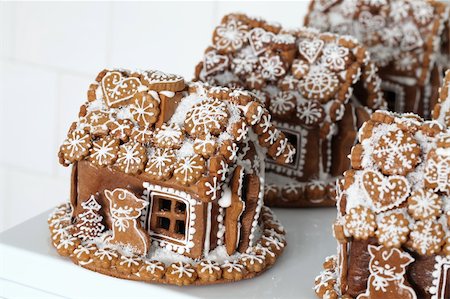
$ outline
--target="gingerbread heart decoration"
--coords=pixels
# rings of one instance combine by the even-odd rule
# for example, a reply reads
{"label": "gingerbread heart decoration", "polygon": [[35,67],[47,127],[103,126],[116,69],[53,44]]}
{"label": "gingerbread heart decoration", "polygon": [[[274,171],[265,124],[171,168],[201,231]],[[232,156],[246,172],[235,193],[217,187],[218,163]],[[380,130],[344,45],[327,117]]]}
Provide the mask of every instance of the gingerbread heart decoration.
{"label": "gingerbread heart decoration", "polygon": [[410,191],[410,187],[409,183],[405,177],[395,175],[387,177],[379,172],[369,170],[365,170],[362,176],[362,182],[363,188],[366,194],[372,201],[375,212],[383,212],[398,206],[407,199]]}
{"label": "gingerbread heart decoration", "polygon": [[208,75],[213,74],[213,73],[225,70],[228,66],[229,64],[229,60],[228,56],[219,54],[214,51],[208,51],[204,56],[204,64],[205,74]]}
{"label": "gingerbread heart decoration", "polygon": [[259,55],[267,51],[268,48],[275,38],[275,34],[271,33],[273,32],[268,32],[261,28],[254,28],[249,32],[248,36],[250,45],[255,55]]}
{"label": "gingerbread heart decoration", "polygon": [[102,80],[102,89],[104,97],[108,106],[113,108],[127,103],[134,98],[135,94],[139,91],[141,84],[139,79],[134,77],[128,78],[124,78],[122,74],[118,72],[110,72],[104,76]]}
{"label": "gingerbread heart decoration", "polygon": [[311,64],[317,59],[324,45],[324,41],[319,39],[316,39],[312,40],[304,40],[299,43],[299,51],[302,56]]}

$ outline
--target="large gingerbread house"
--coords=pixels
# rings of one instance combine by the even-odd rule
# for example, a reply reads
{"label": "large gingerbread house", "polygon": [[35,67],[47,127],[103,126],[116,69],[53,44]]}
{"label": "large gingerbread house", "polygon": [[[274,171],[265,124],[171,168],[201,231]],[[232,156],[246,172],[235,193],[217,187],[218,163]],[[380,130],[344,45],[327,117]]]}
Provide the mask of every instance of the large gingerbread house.
{"label": "large gingerbread house", "polygon": [[[238,86],[254,92],[271,113],[274,123],[298,150],[292,164],[280,165],[269,159],[267,163],[266,203],[273,206],[292,207],[331,206],[335,204],[334,197],[335,178],[343,173],[349,166],[346,157],[355,141],[358,127],[368,118],[371,109],[381,108],[384,103],[379,87],[380,82],[376,68],[370,61],[368,53],[354,38],[329,34],[320,34],[317,30],[304,28],[293,30],[285,30],[277,24],[240,14],[231,14],[224,17],[220,25],[215,28],[212,39],[212,45],[206,49],[203,59],[197,66],[195,76],[197,80],[225,86]],[[275,136],[267,126],[263,131]]]}
{"label": "large gingerbread house", "polygon": [[249,92],[230,88],[211,87],[203,83],[186,83],[182,77],[155,71],[104,70],[100,73],[88,90],[88,101],[81,107],[78,120],[73,123],[59,152],[60,163],[66,166],[72,165],[72,173],[70,206],[63,206],[54,213],[49,221],[54,244],[61,255],[69,255],[77,263],[92,270],[124,278],[182,285],[230,281],[253,277],[273,264],[285,245],[283,229],[264,205],[264,160],[266,153],[280,163],[289,163],[296,151],[285,137],[278,133],[271,144],[262,129],[266,126],[276,130],[267,118],[268,112]]}
{"label": "large gingerbread house", "polygon": [[[444,112],[434,121],[424,121],[416,114],[398,114],[386,112],[375,112],[370,120],[364,124],[359,133],[359,142],[352,150],[351,158],[352,169],[346,172],[338,193],[338,216],[334,226],[334,233],[338,243],[338,254],[327,259],[324,265],[324,270],[316,279],[316,293],[322,298],[411,298],[437,299],[450,298],[450,130],[448,126],[448,116]],[[441,112],[450,108],[450,73],[448,71],[445,84],[441,91]]]}
{"label": "large gingerbread house", "polygon": [[323,31],[331,31],[340,34],[348,34],[354,36],[367,47],[373,60],[378,66],[382,80],[382,88],[390,110],[400,112],[415,112],[427,118],[438,97],[438,89],[442,80],[443,72],[448,65],[449,45],[448,8],[445,2],[421,0],[393,0],[371,1],[337,0],[325,1],[320,0],[311,2],[308,14],[305,19],[305,25],[317,28]]}

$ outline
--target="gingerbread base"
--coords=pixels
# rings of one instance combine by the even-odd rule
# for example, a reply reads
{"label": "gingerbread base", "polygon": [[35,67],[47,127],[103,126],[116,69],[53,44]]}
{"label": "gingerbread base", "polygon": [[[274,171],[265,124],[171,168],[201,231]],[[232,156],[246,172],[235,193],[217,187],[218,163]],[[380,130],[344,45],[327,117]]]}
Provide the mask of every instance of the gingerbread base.
{"label": "gingerbread base", "polygon": [[[321,180],[312,180],[308,182],[299,182],[291,180],[288,178],[279,179],[281,178],[274,179],[275,183],[265,184],[265,204],[270,207],[285,208],[305,208],[328,207],[336,207],[336,189],[335,189],[337,177]],[[283,180],[278,183],[277,180]],[[268,176],[273,175],[269,173]]]}
{"label": "gingerbread base", "polygon": [[248,279],[258,276],[270,268],[282,253],[286,245],[284,229],[276,219],[269,208],[264,207],[262,212],[261,234],[260,239],[254,247],[248,249],[246,253],[236,253],[231,256],[226,255],[225,250],[219,247],[202,260],[194,260],[182,255],[171,252],[166,249],[153,246],[147,256],[137,256],[126,248],[107,243],[110,230],[92,240],[84,241],[74,236],[71,218],[72,209],[68,203],[57,208],[50,217],[48,222],[52,237],[52,242],[60,255],[68,257],[76,264],[93,271],[118,278],[162,284],[187,285],[203,285],[225,283]]}

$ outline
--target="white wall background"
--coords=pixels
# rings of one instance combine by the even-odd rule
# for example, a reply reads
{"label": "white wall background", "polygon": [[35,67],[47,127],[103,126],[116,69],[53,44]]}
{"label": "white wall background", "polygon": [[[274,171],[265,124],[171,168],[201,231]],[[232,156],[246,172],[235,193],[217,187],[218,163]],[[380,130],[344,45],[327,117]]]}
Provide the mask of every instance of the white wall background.
{"label": "white wall background", "polygon": [[0,232],[52,207],[68,198],[70,169],[58,165],[57,152],[69,126],[77,115],[79,106],[86,98],[87,87],[104,67],[151,68],[184,75],[188,79],[192,78],[195,65],[201,58],[203,51],[210,42],[213,28],[225,13],[238,11],[280,22],[283,26],[292,27],[300,26],[308,5],[308,1],[278,2],[205,2],[95,3],[0,3]]}

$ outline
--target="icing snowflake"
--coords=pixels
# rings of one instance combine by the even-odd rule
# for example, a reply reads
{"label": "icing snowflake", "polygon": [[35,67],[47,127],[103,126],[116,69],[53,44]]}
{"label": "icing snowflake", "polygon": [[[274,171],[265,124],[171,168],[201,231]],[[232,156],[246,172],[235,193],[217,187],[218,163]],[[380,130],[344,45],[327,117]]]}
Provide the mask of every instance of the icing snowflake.
{"label": "icing snowflake", "polygon": [[63,249],[61,248],[68,249],[69,249],[69,247],[75,246],[75,242],[79,239],[69,234],[67,235],[63,235],[59,240],[59,242],[56,247],[58,249]]}
{"label": "icing snowflake", "polygon": [[295,98],[291,92],[280,91],[280,92],[276,94],[276,96],[271,99],[269,108],[272,113],[279,116],[284,116],[289,113],[293,111],[295,107],[295,103],[296,99]]}
{"label": "icing snowflake", "polygon": [[275,248],[273,249],[279,250],[283,249],[285,246],[284,242],[275,237],[271,236],[262,236],[262,242],[265,246]]}
{"label": "icing snowflake", "polygon": [[255,69],[258,62],[258,58],[254,55],[252,53],[248,53],[245,51],[241,51],[237,56],[233,58],[231,66],[232,71],[236,74],[239,75],[254,75],[253,70]]}
{"label": "icing snowflake", "polygon": [[237,261],[238,260],[235,260],[231,262],[229,260],[225,260],[221,267],[223,269],[230,273],[234,271],[241,273],[244,269],[244,266]]}
{"label": "icing snowflake", "polygon": [[199,270],[203,273],[207,271],[208,271],[209,274],[213,274],[215,270],[216,271],[219,271],[220,269],[219,265],[217,262],[209,260],[205,260],[201,262],[200,261],[201,270]]}
{"label": "icing snowflake", "polygon": [[205,166],[205,161],[201,156],[197,155],[194,155],[185,157],[179,159],[175,167],[174,174],[175,178],[180,182],[185,185],[193,183],[195,181],[203,174]]}
{"label": "icing snowflake", "polygon": [[415,223],[410,235],[411,246],[420,254],[425,255],[431,255],[435,253],[440,251],[441,246],[443,242],[444,232],[441,224],[434,221],[418,221]]}
{"label": "icing snowflake", "polygon": [[319,102],[314,100],[310,100],[300,99],[297,105],[297,112],[296,114],[299,121],[307,126],[314,126],[319,124],[323,120],[325,116],[325,112],[322,106]]}
{"label": "icing snowflake", "polygon": [[251,265],[258,264],[263,264],[265,259],[264,256],[265,255],[249,254],[245,253],[241,255],[241,258],[244,263],[247,263]]}
{"label": "icing snowflake", "polygon": [[192,276],[195,271],[195,270],[191,268],[190,264],[187,264],[182,262],[178,262],[171,265],[172,269],[171,274],[174,275],[178,274],[178,278],[182,278],[183,276],[192,277]]}
{"label": "icing snowflake", "polygon": [[270,248],[262,246],[259,242],[255,247],[255,249],[256,251],[261,253],[264,256],[269,256],[273,257],[277,256],[275,254]]}
{"label": "icing snowflake", "polygon": [[174,168],[175,162],[176,162],[176,158],[175,154],[173,150],[167,149],[156,148],[150,152],[146,168],[145,167],[145,172],[149,174],[153,177],[157,179],[167,179],[171,174]]}
{"label": "icing snowflake", "polygon": [[145,260],[144,263],[145,264],[144,267],[146,271],[152,273],[150,274],[155,274],[157,270],[164,271],[164,264],[161,262],[157,261],[153,261]]}
{"label": "icing snowflake", "polygon": [[123,255],[120,258],[120,260],[119,265],[128,267],[129,268],[133,266],[138,266],[141,259],[137,256],[129,255],[131,256]]}
{"label": "icing snowflake", "polygon": [[411,5],[413,13],[413,15],[416,21],[421,25],[425,25],[427,24],[433,19],[434,15],[434,11],[433,6],[426,2],[420,1],[411,1],[410,5]]}
{"label": "icing snowflake", "polygon": [[221,187],[218,181],[217,177],[213,177],[212,179],[212,183],[211,181],[207,181],[205,184],[206,189],[205,194],[205,195],[211,199],[211,201],[215,201],[218,197],[220,194]]}
{"label": "icing snowflake", "polygon": [[400,213],[394,213],[387,215],[383,216],[378,223],[378,227],[376,233],[379,242],[388,247],[399,247],[406,242],[409,231],[408,225],[409,223],[407,219]]}
{"label": "icing snowflake", "polygon": [[90,152],[89,160],[95,164],[99,166],[103,166],[112,165],[114,162],[116,160],[119,148],[119,141],[110,137],[106,137],[100,139],[93,142],[93,146]]}
{"label": "icing snowflake", "polygon": [[262,133],[266,133],[270,128],[272,124],[271,121],[271,115],[267,113],[266,113],[264,114],[263,114],[259,123],[258,122],[258,127],[261,129]]}
{"label": "icing snowflake", "polygon": [[344,47],[339,46],[335,44],[327,44],[323,49],[322,53],[322,57],[323,63],[331,69],[335,71],[339,71],[344,70],[346,65],[346,61],[348,61],[349,57],[349,49]]}
{"label": "icing snowflake", "polygon": [[349,214],[345,215],[344,222],[344,230],[347,236],[352,236],[358,240],[365,240],[374,234],[376,226],[375,217],[374,213],[369,209],[365,207],[360,206],[350,209]]}
{"label": "icing snowflake", "polygon": [[164,148],[179,148],[183,137],[183,133],[180,127],[177,124],[173,123],[171,124],[162,124],[161,127],[156,130],[154,134],[154,143],[158,146]]}
{"label": "icing snowflake", "polygon": [[247,125],[243,120],[241,123],[241,124],[237,130],[237,134],[236,141],[239,142],[245,139],[249,130],[248,126]]}
{"label": "icing snowflake", "polygon": [[85,132],[81,131],[72,131],[68,136],[61,146],[60,151],[62,154],[64,159],[72,163],[80,160],[84,158],[88,153],[91,146],[91,136]]}
{"label": "icing snowflake", "polygon": [[186,130],[191,136],[198,137],[206,135],[209,133],[213,135],[217,135],[221,133],[228,120],[228,116],[227,107],[225,102],[218,99],[213,99],[209,98],[204,100],[198,104],[194,106],[187,112],[185,122],[185,126]]}
{"label": "icing snowflake", "polygon": [[148,94],[139,94],[139,97],[135,100],[133,105],[130,106],[130,111],[134,119],[139,125],[143,126],[147,126],[152,124],[156,122],[158,117],[159,113],[158,101],[156,100]]}
{"label": "icing snowflake", "polygon": [[94,254],[94,256],[101,260],[105,260],[106,259],[110,261],[114,258],[118,258],[118,256],[117,252],[110,248],[105,247],[105,248],[98,249]]}
{"label": "icing snowflake", "polygon": [[128,143],[121,145],[118,153],[118,157],[115,163],[116,167],[117,167],[122,171],[128,174],[128,173],[135,174],[142,170],[144,166],[145,161],[142,157],[146,157],[146,149],[138,143],[134,142],[128,142]]}
{"label": "icing snowflake", "polygon": [[136,142],[138,142],[142,144],[148,144],[150,143],[153,136],[153,131],[147,127],[133,127],[131,134],[131,138]]}
{"label": "icing snowflake", "polygon": [[220,168],[217,172],[218,176],[219,174],[219,179],[224,182],[230,170],[228,164],[223,160],[221,160],[220,163]]}
{"label": "icing snowflake", "polygon": [[215,45],[218,50],[223,50],[227,52],[235,51],[242,48],[247,37],[248,26],[235,19],[231,19],[225,24],[218,25],[215,31],[215,35],[213,39]]}
{"label": "icing snowflake", "polygon": [[261,75],[267,80],[276,80],[280,77],[284,75],[286,71],[283,66],[283,63],[280,57],[280,56],[275,55],[273,56],[265,56],[259,57],[259,60],[261,68]]}
{"label": "icing snowflake", "polygon": [[264,142],[266,142],[270,144],[271,145],[273,145],[278,138],[280,134],[280,131],[277,129],[273,127],[267,132],[268,137],[264,139]]}
{"label": "icing snowflake", "polygon": [[419,161],[420,147],[414,139],[412,135],[401,130],[395,130],[397,131],[392,131],[381,137],[379,142],[374,148],[372,156],[375,162],[384,174],[395,174],[404,175],[410,172]]}
{"label": "icing snowflake", "polygon": [[436,194],[429,190],[420,189],[412,193],[408,200],[408,212],[414,219],[419,220],[424,220],[434,218],[440,215],[441,211],[442,201],[440,197]]}

